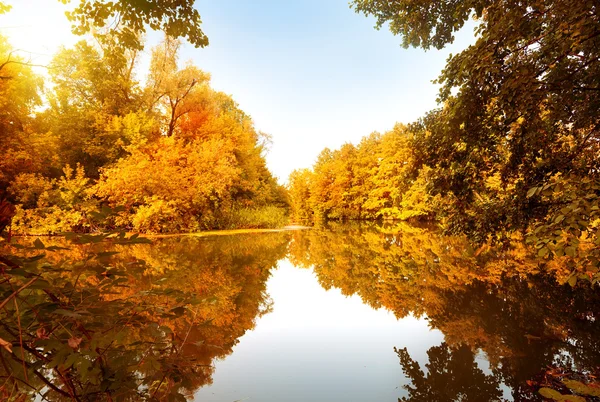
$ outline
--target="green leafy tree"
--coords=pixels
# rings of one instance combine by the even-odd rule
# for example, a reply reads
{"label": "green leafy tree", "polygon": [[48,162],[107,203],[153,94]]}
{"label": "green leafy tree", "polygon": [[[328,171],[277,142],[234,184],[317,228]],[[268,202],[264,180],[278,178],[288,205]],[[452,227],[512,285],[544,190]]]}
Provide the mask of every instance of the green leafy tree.
{"label": "green leafy tree", "polygon": [[154,1],[144,0],[120,0],[116,1],[100,0],[93,1],[87,0],[59,0],[66,4],[73,2],[76,4],[75,8],[67,13],[67,17],[73,24],[73,33],[81,35],[97,29],[96,34],[103,38],[109,38],[114,42],[126,47],[141,50],[143,46],[140,38],[145,32],[148,26],[154,30],[161,30],[171,37],[183,37],[196,47],[203,47],[208,45],[208,39],[200,27],[201,23],[201,18],[199,13],[194,7],[195,0],[179,0],[175,1],[165,0]]}

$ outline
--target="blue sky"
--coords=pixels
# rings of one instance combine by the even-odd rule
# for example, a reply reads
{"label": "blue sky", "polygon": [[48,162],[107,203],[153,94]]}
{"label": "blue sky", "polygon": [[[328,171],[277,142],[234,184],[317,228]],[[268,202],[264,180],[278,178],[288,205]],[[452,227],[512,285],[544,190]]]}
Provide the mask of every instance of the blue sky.
{"label": "blue sky", "polygon": [[[302,0],[292,1],[270,0],[197,0],[196,5],[203,19],[203,29],[209,35],[210,46],[201,50],[185,44],[181,57],[182,61],[191,60],[202,69],[211,73],[213,87],[232,95],[244,111],[252,116],[258,129],[272,135],[273,142],[266,160],[270,168],[283,182],[294,168],[310,167],[324,147],[337,148],[346,142],[356,142],[373,131],[386,131],[397,122],[409,123],[436,106],[437,87],[430,82],[437,77],[450,53],[456,53],[473,41],[473,23],[458,33],[456,43],[443,50],[402,49],[399,39],[384,29],[378,31],[373,28],[374,20],[358,14],[349,8],[347,0]],[[40,63],[62,43],[69,45],[79,39],[69,34],[69,25],[63,15],[65,8],[58,0],[4,0],[13,5],[13,12],[0,17],[0,32],[8,35],[15,46],[35,52]],[[160,34],[149,34],[149,46],[160,39]]]}

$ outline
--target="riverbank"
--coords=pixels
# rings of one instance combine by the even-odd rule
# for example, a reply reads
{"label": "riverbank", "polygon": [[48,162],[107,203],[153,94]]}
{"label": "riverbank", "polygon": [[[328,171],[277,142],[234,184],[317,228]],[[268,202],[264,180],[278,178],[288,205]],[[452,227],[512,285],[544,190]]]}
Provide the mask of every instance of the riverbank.
{"label": "riverbank", "polygon": [[[272,229],[238,229],[212,230],[199,232],[189,233],[155,234],[145,234],[141,233],[140,236],[152,239],[153,238],[193,237],[230,236],[228,235],[270,233],[286,231],[307,230],[312,228],[308,226],[296,225],[288,225],[284,227]],[[32,234],[11,234],[11,237],[15,238],[40,237],[61,237],[61,234],[44,234],[40,235]],[[135,234],[135,232],[127,232],[128,236]]]}
{"label": "riverbank", "polygon": [[287,231],[306,230],[311,229],[311,227],[298,225],[289,225],[281,228],[271,229],[241,229],[219,230],[215,230],[192,233],[159,234],[153,234],[143,235],[144,237],[151,238],[167,238],[187,236],[188,237],[200,237],[225,236],[243,234],[273,233]]}

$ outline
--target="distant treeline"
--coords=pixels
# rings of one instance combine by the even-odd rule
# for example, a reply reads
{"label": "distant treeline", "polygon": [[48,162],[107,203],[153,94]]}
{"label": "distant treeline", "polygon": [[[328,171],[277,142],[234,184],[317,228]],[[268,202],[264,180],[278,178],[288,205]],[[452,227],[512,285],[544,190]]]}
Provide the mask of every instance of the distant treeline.
{"label": "distant treeline", "polygon": [[435,201],[428,191],[427,184],[430,173],[429,168],[420,172],[416,169],[411,141],[413,136],[405,125],[398,125],[392,130],[382,135],[375,133],[365,138],[356,146],[347,143],[338,150],[333,151],[326,149],[320,154],[313,168],[294,171],[290,176],[289,183],[290,194],[293,201],[293,215],[296,220],[333,219],[337,220],[358,219],[371,220],[380,218],[405,220],[411,218],[428,219],[434,217]]}

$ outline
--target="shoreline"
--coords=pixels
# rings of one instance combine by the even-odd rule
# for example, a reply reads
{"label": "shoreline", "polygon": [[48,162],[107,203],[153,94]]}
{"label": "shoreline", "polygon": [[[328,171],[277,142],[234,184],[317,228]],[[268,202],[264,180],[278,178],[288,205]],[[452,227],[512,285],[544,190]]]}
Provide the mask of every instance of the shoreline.
{"label": "shoreline", "polygon": [[[251,229],[231,229],[211,230],[198,232],[184,233],[156,234],[149,234],[134,232],[124,232],[129,236],[135,234],[139,234],[140,237],[151,238],[160,238],[181,237],[185,236],[192,237],[199,237],[222,236],[242,234],[248,234],[271,233],[287,231],[305,230],[312,229],[312,227],[300,225],[288,225],[281,228],[270,229],[266,228],[262,229],[257,228]],[[11,237],[16,237],[23,238],[32,237],[41,238],[62,237],[64,234],[16,234],[12,233]],[[96,233],[76,233],[79,235],[90,235],[101,234],[102,232]]]}
{"label": "shoreline", "polygon": [[151,238],[165,238],[185,236],[190,237],[200,237],[223,236],[242,234],[274,233],[288,231],[305,230],[312,229],[311,227],[298,225],[291,225],[280,228],[272,229],[232,229],[214,230],[198,232],[188,233],[162,234],[140,234],[140,236]]}

